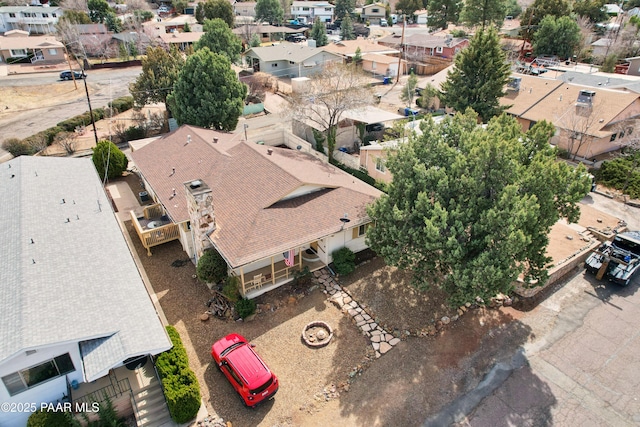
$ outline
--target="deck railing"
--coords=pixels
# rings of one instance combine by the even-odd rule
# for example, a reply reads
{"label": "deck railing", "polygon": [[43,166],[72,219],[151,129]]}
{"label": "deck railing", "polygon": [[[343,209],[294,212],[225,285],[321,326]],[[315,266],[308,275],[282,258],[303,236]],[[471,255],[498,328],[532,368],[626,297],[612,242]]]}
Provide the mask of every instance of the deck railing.
{"label": "deck railing", "polygon": [[177,240],[180,236],[178,224],[169,224],[151,229],[152,230],[144,230],[140,224],[134,212],[130,210],[130,215],[135,228],[142,244],[147,250],[149,256],[152,256],[151,247],[166,243],[170,241]]}
{"label": "deck railing", "polygon": [[101,403],[108,399],[112,400],[126,393],[131,392],[131,387],[128,379],[126,378],[120,380],[115,384],[110,384],[100,389],[99,389],[73,400],[73,404],[78,403],[85,407],[90,407],[93,402]]}

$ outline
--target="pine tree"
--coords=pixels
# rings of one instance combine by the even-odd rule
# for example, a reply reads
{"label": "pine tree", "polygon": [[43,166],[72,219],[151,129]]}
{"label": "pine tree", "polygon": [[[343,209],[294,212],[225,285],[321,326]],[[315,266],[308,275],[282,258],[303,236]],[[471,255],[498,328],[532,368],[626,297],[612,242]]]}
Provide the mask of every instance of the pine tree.
{"label": "pine tree", "polygon": [[316,17],[311,30],[310,35],[311,38],[316,41],[316,47],[320,47],[324,46],[328,44],[328,38],[326,32],[326,27],[324,23],[320,21],[320,17]]}
{"label": "pine tree", "polygon": [[463,111],[469,107],[476,111],[484,122],[503,111],[505,107],[499,105],[499,98],[504,95],[504,89],[510,74],[510,67],[501,48],[496,30],[492,26],[488,29],[478,31],[467,48],[463,50],[456,56],[454,69],[448,73],[447,79],[441,86],[442,91],[441,100],[446,105],[453,108],[457,111]]}
{"label": "pine tree", "polygon": [[340,37],[341,35],[342,40],[353,40],[356,38],[353,26],[353,24],[349,15],[346,15],[343,20],[341,24]]}
{"label": "pine tree", "polygon": [[423,289],[437,287],[445,291],[454,307],[470,302],[482,301],[487,302],[499,293],[509,293],[519,275],[523,274],[526,284],[536,280],[542,284],[546,278],[549,259],[546,255],[549,229],[562,217],[575,222],[579,216],[578,202],[589,191],[590,181],[583,166],[574,170],[565,163],[556,161],[556,151],[547,142],[554,132],[553,125],[541,121],[524,135],[516,119],[503,115],[491,120],[486,129],[478,127],[476,114],[469,110],[437,124],[430,120],[421,126],[423,133],[398,146],[398,150],[388,158],[386,165],[393,177],[384,195],[368,208],[367,212],[376,225],[367,231],[367,239],[371,248],[389,264],[412,272],[414,286]]}

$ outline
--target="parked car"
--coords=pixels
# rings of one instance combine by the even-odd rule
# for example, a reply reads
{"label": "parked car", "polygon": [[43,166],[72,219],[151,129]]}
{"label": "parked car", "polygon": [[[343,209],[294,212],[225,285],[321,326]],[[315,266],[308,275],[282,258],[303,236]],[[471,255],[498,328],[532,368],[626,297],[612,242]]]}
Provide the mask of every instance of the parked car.
{"label": "parked car", "polygon": [[244,337],[236,333],[232,333],[212,344],[211,354],[218,367],[240,396],[243,403],[249,407],[254,407],[272,397],[277,391],[279,387],[278,379],[267,366]]}
{"label": "parked car", "polygon": [[388,27],[388,23],[386,19],[382,18],[381,20],[380,18],[380,27]]}
{"label": "parked car", "polygon": [[161,5],[158,9],[158,13],[168,13],[170,12],[170,8],[169,7],[165,5]]}
{"label": "parked car", "polygon": [[86,74],[82,71],[73,71],[67,70],[60,73],[60,79],[63,80],[72,80],[73,78],[78,79],[82,79],[86,78]]}
{"label": "parked car", "polygon": [[629,285],[631,281],[640,271],[640,231],[631,231],[620,233],[615,236],[612,242],[605,242],[590,254],[585,263],[586,270],[591,273],[596,275],[597,279],[605,278],[609,281],[624,286]]}

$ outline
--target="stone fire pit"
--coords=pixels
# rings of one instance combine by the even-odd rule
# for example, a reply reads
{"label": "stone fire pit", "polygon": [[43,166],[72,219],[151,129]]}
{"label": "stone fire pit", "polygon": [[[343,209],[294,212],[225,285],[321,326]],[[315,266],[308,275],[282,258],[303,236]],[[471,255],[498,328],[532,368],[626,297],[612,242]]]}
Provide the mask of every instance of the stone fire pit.
{"label": "stone fire pit", "polygon": [[302,338],[307,345],[311,347],[318,348],[325,346],[330,342],[333,336],[333,332],[330,326],[326,322],[320,321],[315,321],[307,324],[303,329],[302,334]]}

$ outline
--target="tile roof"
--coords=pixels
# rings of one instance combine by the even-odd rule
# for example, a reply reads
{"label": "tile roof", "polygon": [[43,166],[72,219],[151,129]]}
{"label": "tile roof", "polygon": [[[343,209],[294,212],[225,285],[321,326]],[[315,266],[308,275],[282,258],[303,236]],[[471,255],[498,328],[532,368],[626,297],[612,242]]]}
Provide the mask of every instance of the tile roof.
{"label": "tile roof", "polygon": [[170,348],[171,344],[153,306],[91,160],[81,159],[22,156],[0,165],[0,221],[3,225],[0,231],[0,256],[4,264],[0,272],[0,352],[0,362],[26,350],[66,342],[78,342],[108,337],[95,346],[93,358],[88,358],[85,370],[87,382],[96,379],[95,375],[132,356],[160,352]]}
{"label": "tile roof", "polygon": [[[214,213],[217,227],[211,237],[217,248],[234,268],[328,235],[339,231],[342,224],[339,220],[346,212],[354,225],[368,221],[364,207],[381,195],[380,191],[333,166],[322,162],[309,154],[288,149],[248,143],[238,139],[239,134],[226,134],[192,126],[184,125],[175,131],[133,152],[131,157],[174,222],[189,221],[183,183],[201,178],[212,190]],[[171,197],[175,187],[178,197]],[[217,143],[212,142],[214,137],[219,138]],[[269,147],[273,154],[266,153]]]}

